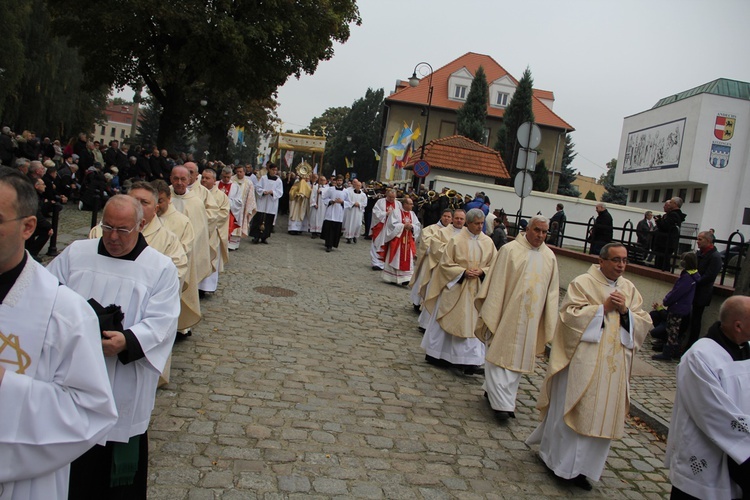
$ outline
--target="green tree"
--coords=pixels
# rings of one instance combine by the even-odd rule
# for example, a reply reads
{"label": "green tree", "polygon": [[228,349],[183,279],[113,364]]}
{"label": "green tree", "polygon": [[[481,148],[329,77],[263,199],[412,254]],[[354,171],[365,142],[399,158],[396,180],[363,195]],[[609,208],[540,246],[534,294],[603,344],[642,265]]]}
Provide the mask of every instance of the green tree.
{"label": "green tree", "polygon": [[[361,179],[371,179],[375,177],[377,172],[377,163],[373,150],[378,150],[380,146],[380,137],[381,113],[384,96],[383,89],[373,90],[368,88],[364,97],[354,101],[349,112],[341,122],[335,137],[327,144],[325,160],[325,171],[330,172],[334,169],[339,173],[344,173],[346,169],[345,157],[354,162],[353,172],[356,172]],[[351,143],[346,139],[351,136]]]}
{"label": "green tree", "polygon": [[[14,86],[0,90],[0,94],[6,93],[1,119],[4,124],[8,124],[18,132],[26,129],[36,132],[38,136],[58,137],[63,140],[82,131],[91,131],[95,123],[102,121],[108,88],[97,84],[83,89],[82,61],[77,50],[68,47],[66,38],[57,36],[52,27],[52,19],[44,0],[31,0],[23,3],[29,5],[25,20],[20,20],[23,48],[17,55],[10,55],[11,60],[18,55],[22,57],[23,74]],[[5,22],[5,11],[0,9],[0,16]],[[4,71],[0,71],[0,80],[4,79]]]}
{"label": "green tree", "polygon": [[513,178],[517,170],[514,164],[518,147],[516,137],[517,131],[521,124],[534,121],[534,116],[532,108],[533,88],[533,80],[530,69],[527,67],[518,85],[510,102],[505,110],[502,123],[497,134],[497,140],[495,144],[495,148],[501,155]]}
{"label": "green tree", "polygon": [[[26,63],[24,44],[24,32],[29,29],[31,6],[30,2],[11,0],[0,0],[0,34],[0,78],[0,117],[4,117],[4,110],[8,99],[12,104],[18,101],[17,91],[23,77]],[[3,124],[10,123],[3,120]]]}
{"label": "green tree", "polygon": [[613,158],[607,164],[607,173],[601,176],[599,182],[605,187],[606,191],[603,195],[601,201],[623,205],[627,205],[627,197],[628,189],[615,185],[615,175],[617,164],[617,160]]}
{"label": "green tree", "polygon": [[487,108],[489,96],[488,82],[483,68],[481,65],[477,70],[471,85],[466,101],[457,113],[457,133],[481,144],[485,143]]}
{"label": "green tree", "polygon": [[298,133],[312,135],[325,135],[329,141],[333,140],[336,136],[342,122],[351,110],[349,106],[343,106],[339,107],[331,107],[325,110],[321,116],[312,119],[308,127],[299,131]]}
{"label": "green tree", "polygon": [[577,176],[576,171],[571,165],[577,154],[574,150],[575,145],[572,141],[571,134],[566,134],[565,143],[561,167],[561,173],[559,179],[557,194],[579,198],[581,194],[577,187],[573,185]]}
{"label": "green tree", "polygon": [[111,103],[113,105],[122,105],[129,106],[133,105],[133,102],[128,101],[120,97],[116,97],[112,98]]}
{"label": "green tree", "polygon": [[536,165],[535,171],[531,173],[533,181],[533,190],[540,192],[546,192],[549,188],[549,172],[546,167],[544,159],[541,159]]}
{"label": "green tree", "polygon": [[595,193],[591,190],[590,190],[586,193],[585,198],[585,199],[589,200],[593,200],[596,201],[596,197]]}
{"label": "green tree", "polygon": [[[332,58],[334,42],[346,42],[350,33],[350,23],[361,23],[355,0],[276,2],[207,2],[200,0],[184,0],[178,7],[155,0],[142,0],[138,2],[67,0],[48,0],[57,15],[58,27],[70,33],[72,45],[81,48],[86,61],[87,82],[94,85],[130,86],[136,88],[143,84],[162,107],[158,143],[162,147],[172,148],[178,131],[192,120],[205,121],[204,126],[216,147],[226,146],[226,133],[230,125],[251,122],[257,127],[268,127],[268,119],[258,118],[274,109],[274,92],[292,75],[313,74],[320,60]],[[96,23],[96,29],[68,29],[79,25],[82,18]],[[199,102],[204,99],[208,101],[207,109],[201,109]]]}

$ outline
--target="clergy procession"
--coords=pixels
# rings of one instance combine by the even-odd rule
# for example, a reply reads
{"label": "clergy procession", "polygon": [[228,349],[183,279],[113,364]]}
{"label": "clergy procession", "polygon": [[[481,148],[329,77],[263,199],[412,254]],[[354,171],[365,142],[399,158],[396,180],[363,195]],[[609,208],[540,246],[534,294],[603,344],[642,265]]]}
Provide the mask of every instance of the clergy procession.
{"label": "clergy procession", "polygon": [[[185,346],[204,318],[201,306],[217,302],[212,296],[222,297],[220,280],[230,266],[230,255],[260,255],[274,240],[285,189],[275,164],[250,176],[242,166],[201,170],[193,162],[173,167],[168,181],[134,182],[126,193],[111,197],[87,240],[74,241],[45,268],[27,256],[23,244],[35,230],[36,193],[23,175],[4,167],[0,171],[0,330],[3,349],[0,354],[0,499],[146,499],[153,478],[149,473],[149,435],[159,387],[175,387],[171,368],[174,345]],[[426,370],[478,386],[477,401],[495,418],[480,423],[485,430],[514,428],[523,380],[533,376],[547,349],[546,375],[534,399],[542,422],[523,438],[558,484],[589,491],[603,476],[612,445],[625,437],[633,359],[652,325],[641,294],[625,276],[628,249],[616,242],[603,245],[596,264],[570,282],[561,304],[557,256],[546,244],[551,221],[540,215],[531,218],[526,229],[507,242],[502,214],[488,224],[487,207],[444,208],[424,227],[412,196],[401,196],[395,188],[369,189],[340,175],[327,178],[303,167],[288,190],[287,234],[322,240],[322,244],[293,238],[293,246],[338,252],[342,236],[362,267],[369,266],[389,293],[393,311],[399,293],[418,317],[400,333],[419,328]],[[702,338],[686,355],[679,370],[677,416],[692,448],[670,433],[669,451],[673,498],[747,498],[750,448],[740,385],[727,387],[718,374],[728,353],[734,361],[747,360],[748,303],[729,300],[711,334],[719,347]],[[274,326],[259,331],[248,323],[244,337],[274,336]],[[247,290],[233,308],[264,303]],[[716,412],[712,420],[700,413],[701,404]],[[339,359],[337,373],[347,375],[349,368]],[[299,381],[288,379],[290,389],[299,390]],[[730,426],[733,431],[713,431],[714,426]],[[331,319],[334,335],[343,324]],[[355,247],[363,236],[371,245]],[[694,476],[704,469],[709,470],[700,481]]]}

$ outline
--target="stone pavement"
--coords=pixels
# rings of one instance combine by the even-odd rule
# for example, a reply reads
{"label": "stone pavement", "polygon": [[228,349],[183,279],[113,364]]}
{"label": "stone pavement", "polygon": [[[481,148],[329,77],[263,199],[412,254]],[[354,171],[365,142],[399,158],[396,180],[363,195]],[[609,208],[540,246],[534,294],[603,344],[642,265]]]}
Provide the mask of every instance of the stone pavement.
{"label": "stone pavement", "polygon": [[[267,245],[252,245],[244,240],[239,251],[233,252],[216,294],[202,302],[204,318],[189,339],[174,346],[171,383],[158,392],[150,431],[149,497],[155,499],[400,498],[489,498],[530,499],[577,496],[592,498],[667,498],[670,486],[662,464],[666,444],[638,419],[628,419],[625,439],[613,442],[604,475],[589,493],[557,483],[524,441],[539,421],[535,404],[546,364],[540,358],[536,372],[521,382],[515,419],[506,424],[497,423],[482,395],[481,376],[466,376],[426,365],[407,289],[384,283],[369,265],[369,242],[362,239],[326,254],[321,240],[287,235],[285,219]],[[645,351],[634,379],[633,398],[646,410],[671,406],[662,393],[674,389],[673,367],[653,363]],[[90,214],[67,209],[63,214],[59,247],[87,234]]]}

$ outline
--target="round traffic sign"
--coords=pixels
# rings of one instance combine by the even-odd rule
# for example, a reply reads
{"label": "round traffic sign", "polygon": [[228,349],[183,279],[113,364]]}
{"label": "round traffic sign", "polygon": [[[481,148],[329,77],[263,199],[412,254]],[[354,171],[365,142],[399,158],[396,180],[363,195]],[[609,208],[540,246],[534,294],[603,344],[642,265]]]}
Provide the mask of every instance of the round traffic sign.
{"label": "round traffic sign", "polygon": [[514,185],[515,191],[518,196],[522,198],[529,196],[533,186],[533,180],[531,176],[528,172],[524,171],[519,171],[516,176],[514,181]]}
{"label": "round traffic sign", "polygon": [[413,167],[414,175],[421,178],[426,177],[430,172],[430,165],[426,160],[422,159],[416,162]]}
{"label": "round traffic sign", "polygon": [[541,141],[541,130],[535,123],[529,122],[524,122],[519,128],[517,132],[517,138],[521,146],[525,148],[534,149],[538,147]]}

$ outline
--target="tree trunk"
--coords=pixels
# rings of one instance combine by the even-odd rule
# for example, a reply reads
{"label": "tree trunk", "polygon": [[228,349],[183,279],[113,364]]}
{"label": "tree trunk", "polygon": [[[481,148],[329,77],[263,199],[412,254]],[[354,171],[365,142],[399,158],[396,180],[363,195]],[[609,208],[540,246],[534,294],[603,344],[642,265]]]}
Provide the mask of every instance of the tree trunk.
{"label": "tree trunk", "polygon": [[185,102],[184,92],[176,85],[169,85],[164,88],[164,98],[158,101],[162,108],[162,112],[159,122],[159,131],[156,145],[161,149],[165,149],[172,151],[177,142],[178,130],[186,124],[190,116],[189,104]]}
{"label": "tree trunk", "polygon": [[224,126],[219,125],[210,128],[209,133],[209,151],[210,153],[209,158],[213,160],[219,160],[225,163],[229,163],[230,160],[227,153],[228,149],[229,141],[227,133],[228,133],[228,128]]}

